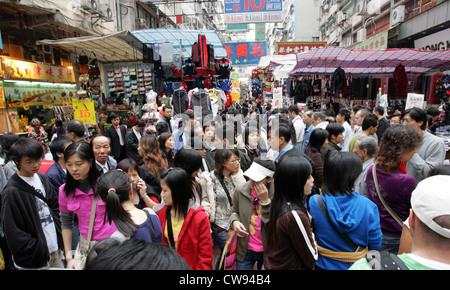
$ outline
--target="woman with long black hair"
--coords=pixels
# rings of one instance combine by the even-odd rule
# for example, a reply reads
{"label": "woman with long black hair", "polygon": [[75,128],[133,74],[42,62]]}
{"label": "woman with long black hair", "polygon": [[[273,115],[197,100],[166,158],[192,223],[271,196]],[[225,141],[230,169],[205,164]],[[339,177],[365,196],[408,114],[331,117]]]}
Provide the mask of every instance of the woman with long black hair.
{"label": "woman with long black hair", "polygon": [[163,203],[155,205],[153,209],[159,217],[163,233],[163,245],[168,245],[176,250],[179,255],[184,258],[187,263],[192,270],[211,270],[213,254],[209,220],[203,208],[193,199],[193,195],[190,178],[184,169],[178,168],[171,168],[161,173],[161,186],[162,190],[161,195]]}
{"label": "woman with long black hair", "polygon": [[131,180],[126,172],[119,170],[112,170],[102,175],[97,182],[95,191],[106,205],[106,211],[109,223],[114,222],[118,230],[126,237],[143,240],[148,242],[161,243],[162,239],[162,232],[158,217],[151,208],[147,207],[144,209],[138,209],[130,198],[130,194],[133,190]]}
{"label": "woman with long black hair", "polygon": [[[66,261],[69,268],[82,269],[85,258],[90,247],[97,242],[111,236],[117,229],[114,223],[105,223],[104,218],[105,218],[106,208],[104,203],[94,192],[98,176],[93,151],[89,143],[85,141],[79,141],[68,146],[64,152],[64,159],[66,164],[67,176],[66,183],[59,188],[59,203],[62,227],[62,233],[64,245]],[[75,258],[72,257],[72,237],[74,214],[78,219],[78,226],[80,233],[80,239],[75,254]],[[93,224],[90,228],[91,210],[95,205],[95,212],[93,216]],[[92,240],[88,242],[90,235]],[[92,236],[89,234],[91,228]]]}
{"label": "woman with long black hair", "polygon": [[315,238],[312,229],[309,214],[305,206],[305,199],[311,192],[313,185],[312,169],[309,161],[302,157],[288,156],[277,165],[274,176],[274,181],[275,191],[270,210],[267,239],[267,248],[264,254],[264,268],[267,270],[297,270],[312,269],[317,259],[317,250],[315,244]]}

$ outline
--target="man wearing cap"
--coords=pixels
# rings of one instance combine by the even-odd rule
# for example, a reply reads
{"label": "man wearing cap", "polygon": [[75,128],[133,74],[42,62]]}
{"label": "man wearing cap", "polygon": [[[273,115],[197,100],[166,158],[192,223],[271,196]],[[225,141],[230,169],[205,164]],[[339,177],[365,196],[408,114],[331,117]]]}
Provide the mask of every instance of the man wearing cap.
{"label": "man wearing cap", "polygon": [[[411,211],[408,221],[412,239],[411,253],[406,253],[398,255],[394,255],[393,259],[398,258],[396,265],[400,268],[405,267],[410,270],[450,270],[450,192],[448,189],[450,186],[450,176],[446,175],[437,175],[425,179],[420,182],[412,193],[411,200]],[[351,266],[350,270],[377,269],[381,269],[384,263],[378,264],[376,260],[371,263],[365,258],[359,260]]]}
{"label": "man wearing cap", "polygon": [[233,211],[230,220],[230,224],[235,231],[238,237],[237,241],[236,258],[237,261],[236,266],[236,270],[252,270],[256,262],[258,269],[261,269],[263,262],[263,254],[267,244],[267,225],[269,221],[269,215],[271,200],[274,194],[274,189],[273,176],[275,172],[275,164],[270,160],[258,157],[252,163],[249,169],[243,173],[250,179],[246,183],[241,186],[236,188],[233,197]]}

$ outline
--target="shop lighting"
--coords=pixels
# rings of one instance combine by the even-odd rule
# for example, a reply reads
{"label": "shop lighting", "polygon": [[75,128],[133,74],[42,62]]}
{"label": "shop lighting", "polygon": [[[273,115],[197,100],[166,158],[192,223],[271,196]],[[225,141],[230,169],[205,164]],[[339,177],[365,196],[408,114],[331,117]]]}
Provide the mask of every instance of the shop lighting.
{"label": "shop lighting", "polygon": [[311,62],[308,62],[307,67],[309,69],[313,68],[312,67],[312,66]]}
{"label": "shop lighting", "polygon": [[3,80],[6,82],[15,83],[19,85],[23,84],[24,85],[32,85],[51,86],[57,86],[72,87],[76,87],[76,84],[60,83],[41,82],[32,81],[14,80]]}

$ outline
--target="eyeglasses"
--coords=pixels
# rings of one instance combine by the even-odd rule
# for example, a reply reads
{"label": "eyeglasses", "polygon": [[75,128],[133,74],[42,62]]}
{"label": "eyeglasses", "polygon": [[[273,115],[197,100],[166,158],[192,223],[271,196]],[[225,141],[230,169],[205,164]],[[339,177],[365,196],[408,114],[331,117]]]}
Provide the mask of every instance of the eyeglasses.
{"label": "eyeglasses", "polygon": [[236,164],[241,162],[241,160],[239,157],[238,159],[232,160],[227,160],[227,162],[234,163]]}

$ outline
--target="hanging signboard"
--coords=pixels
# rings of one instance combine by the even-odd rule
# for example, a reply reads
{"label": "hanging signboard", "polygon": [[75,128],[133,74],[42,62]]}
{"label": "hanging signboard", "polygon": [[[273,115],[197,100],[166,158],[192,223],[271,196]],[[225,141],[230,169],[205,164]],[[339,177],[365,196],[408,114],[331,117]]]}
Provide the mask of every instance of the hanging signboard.
{"label": "hanging signboard", "polygon": [[388,32],[387,30],[385,31],[380,33],[372,37],[365,41],[354,46],[353,49],[358,50],[376,50],[387,49],[388,36]]}
{"label": "hanging signboard", "polygon": [[422,94],[408,93],[405,107],[405,110],[415,107],[417,107],[423,109],[425,108],[424,98],[424,94]]}
{"label": "hanging signboard", "polygon": [[231,60],[233,66],[254,65],[258,64],[260,58],[267,55],[267,41],[255,41],[253,42],[244,42],[224,43],[224,47],[227,53],[227,57]]}
{"label": "hanging signboard", "polygon": [[3,83],[4,97],[8,107],[21,107],[26,108],[30,106],[43,106],[66,105],[71,103],[71,98],[76,95],[76,84],[63,84],[41,83],[22,81],[16,81],[12,82],[6,81]]}
{"label": "hanging signboard", "polygon": [[274,109],[277,108],[281,108],[283,104],[282,101],[282,87],[277,87],[272,89],[273,94],[272,105]]}
{"label": "hanging signboard", "polygon": [[80,120],[82,122],[86,124],[96,124],[96,117],[95,110],[94,101],[90,99],[82,99],[74,98],[72,99],[74,114],[74,119]]}
{"label": "hanging signboard", "polygon": [[283,22],[282,12],[283,14],[282,0],[225,0],[225,24],[252,23]]}
{"label": "hanging signboard", "polygon": [[4,78],[9,79],[18,79],[35,80],[58,83],[75,83],[75,77],[72,68],[66,67],[60,67],[24,61],[14,60],[16,59],[3,58],[4,62]]}
{"label": "hanging signboard", "polygon": [[278,55],[294,54],[308,51],[319,48],[323,48],[327,46],[327,42],[277,42],[276,45],[276,49],[275,54]]}

